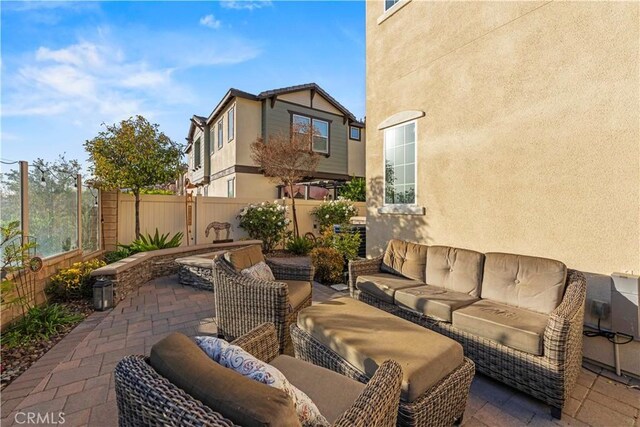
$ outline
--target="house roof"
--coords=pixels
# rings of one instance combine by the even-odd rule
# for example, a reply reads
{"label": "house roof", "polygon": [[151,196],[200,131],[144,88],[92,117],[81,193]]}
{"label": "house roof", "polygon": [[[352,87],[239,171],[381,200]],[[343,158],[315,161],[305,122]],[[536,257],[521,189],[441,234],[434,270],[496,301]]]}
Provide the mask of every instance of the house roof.
{"label": "house roof", "polygon": [[312,90],[320,94],[330,102],[335,107],[351,120],[353,121],[357,121],[355,117],[351,112],[317,84],[315,83],[308,83],[306,84],[298,85],[264,91],[256,95],[260,99],[264,99],[279,95],[306,90]]}

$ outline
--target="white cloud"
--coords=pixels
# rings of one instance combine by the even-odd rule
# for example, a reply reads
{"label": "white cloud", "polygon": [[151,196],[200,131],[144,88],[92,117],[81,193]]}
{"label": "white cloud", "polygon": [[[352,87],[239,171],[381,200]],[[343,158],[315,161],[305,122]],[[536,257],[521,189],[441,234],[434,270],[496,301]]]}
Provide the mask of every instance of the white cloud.
{"label": "white cloud", "polygon": [[[76,123],[115,122],[139,113],[150,119],[179,109],[198,98],[198,90],[183,78],[186,71],[195,67],[218,67],[240,63],[257,57],[261,51],[254,42],[216,32],[201,31],[197,33],[154,31],[144,28],[119,28],[99,27],[74,43],[57,47],[44,44],[33,50],[10,56],[2,55],[3,93],[0,115],[4,117],[37,117],[54,116],[72,124]],[[197,46],[198,50],[185,50],[185,46]]]}
{"label": "white cloud", "polygon": [[232,9],[240,9],[250,10],[259,9],[265,7],[269,7],[273,5],[271,0],[221,0],[220,4],[223,8]]}
{"label": "white cloud", "polygon": [[221,25],[221,21],[216,19],[215,18],[213,14],[210,14],[205,16],[200,19],[199,23],[203,26],[215,29],[219,29]]}

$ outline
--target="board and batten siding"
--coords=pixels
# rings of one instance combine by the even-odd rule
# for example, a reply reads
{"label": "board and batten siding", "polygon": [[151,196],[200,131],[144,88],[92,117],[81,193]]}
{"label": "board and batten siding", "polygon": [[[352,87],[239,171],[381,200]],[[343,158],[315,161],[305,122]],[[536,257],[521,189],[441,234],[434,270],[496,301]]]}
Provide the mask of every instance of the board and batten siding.
{"label": "board and batten siding", "polygon": [[291,124],[291,112],[314,117],[329,122],[330,132],[329,137],[330,151],[328,157],[322,156],[317,168],[317,172],[340,174],[348,174],[348,168],[347,129],[348,124],[343,123],[343,117],[333,114],[299,105],[277,100],[272,109],[268,101],[263,104],[263,124],[265,135],[274,135],[282,131],[289,131]]}

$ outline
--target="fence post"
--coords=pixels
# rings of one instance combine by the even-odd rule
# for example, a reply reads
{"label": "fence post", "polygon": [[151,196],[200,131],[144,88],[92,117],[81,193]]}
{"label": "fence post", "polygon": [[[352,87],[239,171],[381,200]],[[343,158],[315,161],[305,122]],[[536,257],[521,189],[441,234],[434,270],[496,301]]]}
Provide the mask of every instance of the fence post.
{"label": "fence post", "polygon": [[28,180],[29,175],[28,168],[28,162],[24,161],[19,161],[20,177],[20,191],[21,213],[21,224],[20,224],[23,236],[28,236],[29,232],[29,216],[28,193],[29,189]]}
{"label": "fence post", "polygon": [[82,252],[83,247],[82,246],[82,177],[79,173],[76,176],[77,200],[77,248]]}
{"label": "fence post", "polygon": [[194,246],[198,244],[198,224],[199,226],[198,205],[199,205],[198,201],[201,197],[197,196],[193,198],[194,202],[192,211],[193,213],[192,226],[192,230],[194,238]]}

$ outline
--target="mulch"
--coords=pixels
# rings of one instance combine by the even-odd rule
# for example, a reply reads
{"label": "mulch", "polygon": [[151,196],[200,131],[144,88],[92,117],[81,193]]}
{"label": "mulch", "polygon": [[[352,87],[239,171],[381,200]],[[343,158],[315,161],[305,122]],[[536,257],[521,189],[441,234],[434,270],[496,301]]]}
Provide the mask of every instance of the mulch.
{"label": "mulch", "polygon": [[0,351],[0,390],[2,390],[29,368],[34,363],[51,349],[88,316],[94,311],[93,304],[89,301],[82,301],[64,302],[59,304],[66,307],[73,313],[82,315],[82,319],[75,323],[67,325],[58,333],[45,340],[40,339],[31,341],[11,348],[2,347]]}

